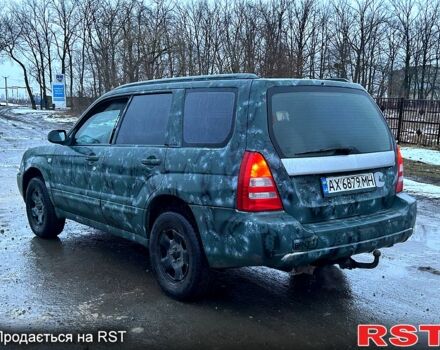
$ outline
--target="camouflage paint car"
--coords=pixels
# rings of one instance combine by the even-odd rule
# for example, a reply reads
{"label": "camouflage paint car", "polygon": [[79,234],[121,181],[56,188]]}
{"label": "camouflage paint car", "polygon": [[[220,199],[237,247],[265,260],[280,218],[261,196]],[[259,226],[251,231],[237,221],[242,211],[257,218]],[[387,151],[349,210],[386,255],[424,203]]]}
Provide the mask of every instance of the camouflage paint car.
{"label": "camouflage paint car", "polygon": [[207,288],[210,268],[222,268],[263,265],[287,271],[305,266],[348,262],[352,255],[390,246],[408,239],[413,231],[416,215],[416,200],[403,192],[402,158],[380,111],[361,85],[335,80],[264,79],[251,74],[233,74],[166,79],[128,84],[110,91],[94,102],[70,131],[54,130],[48,136],[52,144],[31,149],[24,154],[18,176],[18,186],[25,200],[30,225],[35,234],[44,238],[56,237],[63,229],[65,219],[70,219],[149,246],[151,264],[160,285],[167,294],[180,299],[201,295]]}

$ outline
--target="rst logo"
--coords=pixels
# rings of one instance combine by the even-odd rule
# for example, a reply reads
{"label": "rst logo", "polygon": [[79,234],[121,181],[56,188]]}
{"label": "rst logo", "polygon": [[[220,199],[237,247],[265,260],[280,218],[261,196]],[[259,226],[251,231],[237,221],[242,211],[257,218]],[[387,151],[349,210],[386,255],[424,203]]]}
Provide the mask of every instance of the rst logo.
{"label": "rst logo", "polygon": [[409,324],[400,324],[390,327],[389,330],[385,326],[377,324],[364,324],[358,325],[357,340],[357,345],[360,347],[378,346],[376,347],[386,347],[389,345],[397,347],[410,347],[419,344],[419,335],[424,332],[427,336],[427,346],[432,347],[440,347],[440,324],[424,324],[417,327]]}

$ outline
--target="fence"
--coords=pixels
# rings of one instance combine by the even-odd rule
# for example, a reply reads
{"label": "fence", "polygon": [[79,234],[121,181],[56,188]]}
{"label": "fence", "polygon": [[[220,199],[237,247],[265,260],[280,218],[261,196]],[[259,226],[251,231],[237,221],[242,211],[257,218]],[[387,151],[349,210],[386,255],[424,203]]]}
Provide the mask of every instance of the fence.
{"label": "fence", "polygon": [[376,102],[383,112],[388,123],[396,139],[400,142],[430,146],[440,146],[440,100],[409,100],[401,98],[378,98]]}
{"label": "fence", "polygon": [[74,112],[81,113],[96,99],[89,97],[67,97],[67,107],[71,107],[72,108]]}

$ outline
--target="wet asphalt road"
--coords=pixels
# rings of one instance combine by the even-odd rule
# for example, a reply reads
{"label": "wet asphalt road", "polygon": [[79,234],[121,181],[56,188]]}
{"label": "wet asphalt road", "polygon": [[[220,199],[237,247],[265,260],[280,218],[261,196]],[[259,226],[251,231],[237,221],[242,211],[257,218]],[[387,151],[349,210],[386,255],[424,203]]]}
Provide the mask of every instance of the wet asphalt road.
{"label": "wet asphalt road", "polygon": [[[161,293],[150,272],[147,250],[138,245],[68,220],[59,240],[45,241],[34,237],[27,223],[24,204],[18,192],[15,178],[21,156],[25,149],[45,142],[47,131],[61,124],[44,121],[39,117],[20,116],[6,117],[4,107],[0,112],[0,330],[12,332],[21,331],[56,332],[90,332],[104,329],[127,330],[125,342],[112,348],[251,348],[333,348],[337,349],[356,348],[356,328],[358,323],[378,323],[388,325],[399,323],[440,323],[440,317],[440,200],[419,198],[416,232],[408,242],[382,250],[383,256],[378,268],[371,270],[341,270],[335,267],[324,268],[311,279],[290,278],[289,274],[265,268],[247,268],[215,272],[212,292],[208,297],[197,303],[181,303],[170,299]],[[70,348],[87,349],[103,348],[103,345],[74,344]],[[66,348],[56,345],[51,348]]]}

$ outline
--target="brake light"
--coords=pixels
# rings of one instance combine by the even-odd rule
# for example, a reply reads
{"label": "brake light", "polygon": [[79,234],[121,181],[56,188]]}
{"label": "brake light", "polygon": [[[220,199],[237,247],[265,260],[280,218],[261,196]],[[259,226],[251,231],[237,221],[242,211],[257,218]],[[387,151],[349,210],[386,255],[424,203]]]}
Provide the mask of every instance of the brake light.
{"label": "brake light", "polygon": [[403,190],[403,182],[404,178],[403,171],[403,159],[399,146],[397,146],[397,178],[396,189],[396,193],[402,192]]}
{"label": "brake light", "polygon": [[270,169],[264,157],[259,153],[246,151],[241,164],[238,182],[237,197],[237,210],[256,212],[259,211],[274,211],[283,209],[281,201]]}

